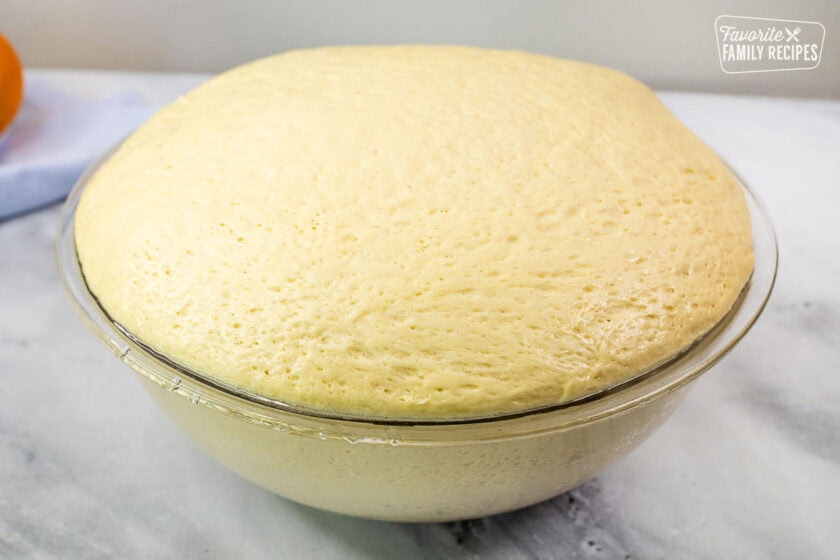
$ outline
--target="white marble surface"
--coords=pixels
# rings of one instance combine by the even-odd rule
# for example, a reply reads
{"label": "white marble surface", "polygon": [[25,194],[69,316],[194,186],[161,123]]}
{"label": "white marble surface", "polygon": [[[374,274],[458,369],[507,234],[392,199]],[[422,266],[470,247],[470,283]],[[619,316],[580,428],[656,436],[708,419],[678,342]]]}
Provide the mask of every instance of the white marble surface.
{"label": "white marble surface", "polygon": [[[276,497],[234,476],[204,456],[178,432],[143,393],[133,373],[111,356],[76,318],[59,285],[52,255],[58,210],[55,206],[0,225],[0,558],[256,558],[589,558],[748,559],[837,558],[840,553],[840,254],[840,101],[806,101],[663,93],[664,102],[729,161],[765,201],[780,236],[781,261],[777,289],[762,319],[730,356],[703,377],[673,418],[634,453],[579,489],[520,512],[459,524],[408,525],[368,521],[320,512]],[[80,94],[94,96],[126,88],[138,90],[157,106],[200,81],[200,76],[41,71],[34,75]]]}

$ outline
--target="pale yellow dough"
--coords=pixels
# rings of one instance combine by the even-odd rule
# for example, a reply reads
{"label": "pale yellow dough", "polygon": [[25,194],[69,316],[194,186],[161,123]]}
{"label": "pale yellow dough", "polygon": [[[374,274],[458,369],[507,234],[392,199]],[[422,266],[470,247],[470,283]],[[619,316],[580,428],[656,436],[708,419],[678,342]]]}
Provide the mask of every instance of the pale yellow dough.
{"label": "pale yellow dough", "polygon": [[256,61],[224,73],[159,112],[126,141],[89,183],[78,208],[75,232],[79,256],[88,285],[111,316],[148,345],[185,366],[257,394],[329,412],[400,418],[446,418],[491,415],[566,401],[614,384],[669,358],[709,331],[732,306],[753,268],[749,212],[737,182],[718,157],[670,114],[647,87],[618,71],[529,53],[454,47],[403,46],[332,48],[292,52]]}

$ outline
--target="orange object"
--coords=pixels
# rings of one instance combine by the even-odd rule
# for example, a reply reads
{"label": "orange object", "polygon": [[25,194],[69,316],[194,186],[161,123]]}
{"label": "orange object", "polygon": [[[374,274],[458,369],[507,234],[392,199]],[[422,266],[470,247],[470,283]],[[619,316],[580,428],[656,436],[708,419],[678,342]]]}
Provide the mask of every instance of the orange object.
{"label": "orange object", "polygon": [[12,121],[22,101],[23,95],[23,77],[22,66],[18,57],[12,46],[4,37],[0,34],[0,134],[4,131]]}

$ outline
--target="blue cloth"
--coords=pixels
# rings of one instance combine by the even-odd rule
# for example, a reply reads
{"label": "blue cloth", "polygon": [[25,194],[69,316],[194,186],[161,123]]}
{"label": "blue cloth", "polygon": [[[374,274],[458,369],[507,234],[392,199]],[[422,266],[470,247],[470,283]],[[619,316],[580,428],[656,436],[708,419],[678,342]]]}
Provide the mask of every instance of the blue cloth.
{"label": "blue cloth", "polygon": [[151,109],[141,96],[133,92],[120,93],[103,100],[87,100],[70,95],[36,79],[29,79],[26,84],[24,103],[12,124],[0,138],[0,220],[64,198],[84,170],[99,156],[135,128],[149,116]]}

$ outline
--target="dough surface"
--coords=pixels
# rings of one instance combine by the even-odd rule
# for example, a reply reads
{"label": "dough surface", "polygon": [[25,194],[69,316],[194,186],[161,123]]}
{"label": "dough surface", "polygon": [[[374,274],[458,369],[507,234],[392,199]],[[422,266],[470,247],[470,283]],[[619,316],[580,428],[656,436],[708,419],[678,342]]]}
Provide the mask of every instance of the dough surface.
{"label": "dough surface", "polygon": [[75,233],[79,258],[90,290],[116,322],[171,360],[252,393],[327,412],[395,418],[455,418],[507,413],[570,400],[610,386],[670,358],[710,330],[730,309],[753,269],[750,216],[738,182],[717,156],[666,110],[648,88],[619,71],[522,52],[456,47],[401,46],[324,48],[280,54],[227,71],[160,111],[127,140],[88,183],[77,211]]}

